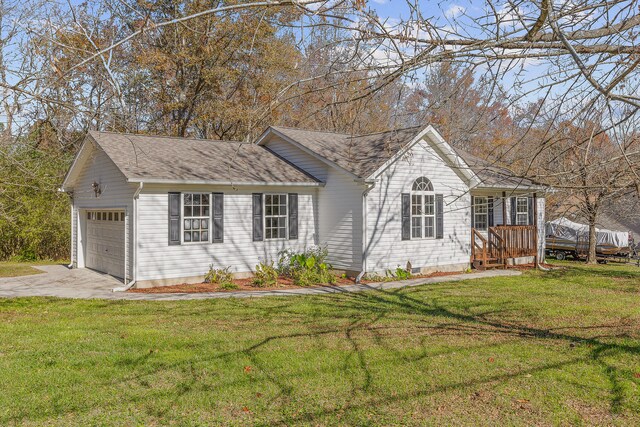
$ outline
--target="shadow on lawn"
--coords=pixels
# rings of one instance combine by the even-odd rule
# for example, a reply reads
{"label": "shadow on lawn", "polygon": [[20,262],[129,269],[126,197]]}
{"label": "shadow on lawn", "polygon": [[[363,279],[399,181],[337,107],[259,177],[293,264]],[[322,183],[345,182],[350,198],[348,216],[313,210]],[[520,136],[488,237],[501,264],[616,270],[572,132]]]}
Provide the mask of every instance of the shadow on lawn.
{"label": "shadow on lawn", "polygon": [[[436,303],[428,303],[412,296],[413,292],[405,290],[375,291],[364,293],[345,293],[339,298],[330,298],[323,302],[333,308],[338,307],[347,310],[370,310],[369,314],[376,314],[372,319],[354,319],[344,331],[345,336],[353,349],[347,358],[355,357],[362,374],[362,380],[359,385],[352,381],[351,398],[338,409],[300,413],[293,417],[286,417],[273,424],[287,423],[299,421],[311,422],[320,417],[357,409],[395,402],[445,391],[505,380],[541,371],[549,370],[587,361],[600,367],[609,382],[610,397],[609,402],[611,414],[619,413],[623,408],[624,391],[620,381],[622,377],[633,378],[633,371],[625,370],[606,362],[606,358],[625,353],[640,357],[640,345],[629,345],[612,343],[604,341],[613,338],[628,338],[627,333],[614,333],[585,338],[578,335],[562,332],[562,330],[573,330],[604,329],[617,330],[620,325],[602,325],[572,328],[573,327],[543,329],[494,320],[503,311],[489,311],[478,314],[464,314],[455,312]],[[435,326],[417,326],[417,328],[430,328],[432,333],[450,333],[474,335],[485,334],[564,341],[569,345],[584,344],[590,349],[587,356],[577,357],[564,362],[544,364],[531,369],[524,369],[514,373],[496,375],[489,378],[450,384],[436,388],[421,390],[377,399],[373,398],[361,403],[352,403],[358,393],[367,392],[373,379],[365,355],[352,333],[356,330],[365,330],[373,334],[377,343],[394,352],[393,348],[385,346],[384,339],[377,332],[388,327],[375,327],[380,320],[399,311],[419,316],[438,317],[448,320]],[[251,358],[255,364],[260,364],[258,360],[253,356],[254,352],[272,341],[293,338],[297,335],[282,335],[269,337],[245,349],[240,353]],[[333,330],[301,335],[312,336],[328,333],[338,333],[342,330]],[[426,352],[415,360],[428,356]],[[348,367],[345,359],[345,373]],[[274,384],[281,386],[274,378]],[[288,392],[282,389],[283,395]]]}
{"label": "shadow on lawn", "polygon": [[[278,391],[268,404],[276,406],[279,399],[292,400],[296,389],[287,383],[288,376],[271,374],[270,368],[262,363],[263,353],[271,343],[299,338],[319,338],[326,335],[342,335],[350,347],[342,364],[342,371],[350,383],[350,397],[336,403],[336,407],[317,410],[301,409],[296,414],[285,415],[271,424],[311,423],[320,422],[319,418],[336,415],[448,391],[513,379],[527,374],[566,367],[578,363],[587,362],[601,369],[609,384],[609,407],[612,414],[620,413],[624,408],[625,391],[621,380],[633,378],[633,372],[606,362],[613,356],[625,354],[640,357],[640,346],[609,342],[629,337],[616,325],[605,325],[543,329],[500,320],[501,316],[513,309],[507,305],[478,313],[479,304],[455,305],[440,302],[438,298],[424,300],[420,297],[427,295],[425,290],[415,289],[396,290],[333,294],[314,299],[313,304],[318,309],[303,315],[296,307],[299,299],[276,299],[265,307],[241,300],[228,300],[230,312],[234,305],[246,309],[250,307],[265,323],[273,319],[283,319],[283,313],[305,318],[306,322],[301,323],[302,332],[274,335],[262,339],[245,348],[236,351],[213,355],[203,361],[211,362],[217,359],[233,360],[244,356]],[[476,336],[483,335],[495,335],[508,338],[550,340],[585,345],[588,353],[561,362],[541,364],[530,369],[523,369],[462,382],[454,382],[431,388],[425,387],[409,392],[381,396],[374,393],[369,396],[374,377],[358,334],[368,333],[378,345],[406,362],[414,362],[424,358],[453,353],[457,348],[436,353],[425,350],[410,358],[391,345],[386,338],[396,328],[406,331],[407,327],[386,324],[381,321],[396,319],[399,314],[416,316],[417,321],[410,326],[412,331],[428,332],[429,336],[450,334]],[[185,378],[163,392],[174,399],[196,390],[210,391],[210,381],[195,369],[192,361],[165,363],[152,367],[147,365],[149,354],[127,361],[135,369],[143,369],[133,375],[118,379],[108,385],[137,381],[144,384],[147,379],[163,370],[178,369]],[[346,325],[335,327],[322,326],[324,321],[337,319],[349,319]],[[590,329],[609,331],[597,336],[583,337],[575,332]],[[163,417],[170,408],[154,408],[153,415]],[[177,311],[176,316],[193,315],[191,309]],[[216,306],[195,309],[202,315]],[[490,347],[496,344],[480,344],[475,348]],[[420,323],[420,317],[429,318],[429,323]],[[354,373],[352,360],[357,368]]]}
{"label": "shadow on lawn", "polygon": [[[437,298],[425,301],[415,296],[425,290],[400,289],[396,290],[335,294],[314,300],[318,310],[309,316],[308,323],[300,326],[311,330],[297,333],[269,336],[241,350],[215,355],[216,359],[232,360],[240,356],[247,358],[255,369],[260,371],[279,391],[268,403],[273,404],[280,399],[291,400],[296,390],[287,383],[287,376],[270,374],[270,368],[261,362],[261,350],[278,341],[290,340],[298,338],[316,338],[332,334],[343,335],[351,349],[345,356],[342,366],[344,377],[350,380],[350,397],[341,401],[336,407],[319,410],[306,410],[302,408],[294,415],[286,415],[272,424],[308,423],[319,422],[318,418],[336,415],[438,393],[517,378],[527,374],[561,368],[585,362],[600,368],[609,382],[609,407],[612,414],[620,413],[624,408],[625,391],[621,379],[633,379],[633,372],[608,363],[606,359],[623,354],[640,356],[640,345],[627,345],[623,343],[611,343],[611,339],[629,338],[620,325],[602,325],[579,327],[563,327],[544,329],[498,320],[512,308],[507,306],[478,313],[468,314],[479,309],[479,305],[442,305]],[[560,362],[541,364],[532,368],[428,388],[387,396],[367,395],[375,378],[369,367],[369,362],[358,336],[363,332],[368,333],[376,343],[401,360],[413,362],[426,358],[455,352],[456,348],[438,353],[428,352],[426,348],[421,354],[409,358],[387,343],[384,333],[392,332],[394,327],[381,322],[398,316],[400,314],[429,318],[432,324],[412,324],[411,330],[431,335],[448,334],[476,336],[489,335],[521,339],[531,338],[564,342],[569,346],[581,344],[588,349],[587,354]],[[259,311],[265,320],[280,317],[284,312],[299,316],[300,312],[291,308],[292,301],[283,299]],[[347,325],[334,328],[318,327],[331,316],[348,319],[351,313],[359,313],[359,317],[350,319]],[[581,330],[601,330],[605,332],[597,336],[583,337],[575,333]],[[176,387],[175,393],[179,396],[191,390],[197,379],[187,387]],[[235,302],[246,308],[247,302]],[[354,373],[352,360],[358,368]],[[396,326],[406,331],[406,326]]]}

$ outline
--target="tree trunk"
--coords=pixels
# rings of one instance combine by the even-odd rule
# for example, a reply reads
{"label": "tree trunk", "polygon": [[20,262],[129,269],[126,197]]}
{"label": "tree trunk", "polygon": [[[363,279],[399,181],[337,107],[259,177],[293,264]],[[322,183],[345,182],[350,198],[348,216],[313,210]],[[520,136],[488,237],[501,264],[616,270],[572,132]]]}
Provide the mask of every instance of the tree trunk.
{"label": "tree trunk", "polygon": [[597,244],[596,237],[596,221],[595,216],[589,216],[589,238],[588,245],[587,264],[596,264],[597,262],[596,248]]}

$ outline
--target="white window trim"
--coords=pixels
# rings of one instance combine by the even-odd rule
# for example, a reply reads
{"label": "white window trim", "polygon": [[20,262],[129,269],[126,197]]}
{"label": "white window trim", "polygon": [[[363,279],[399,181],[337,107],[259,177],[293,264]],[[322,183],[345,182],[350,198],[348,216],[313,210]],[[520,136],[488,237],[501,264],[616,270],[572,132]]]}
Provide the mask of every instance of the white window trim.
{"label": "white window trim", "polygon": [[[180,201],[181,199],[180,208],[180,237],[182,245],[199,245],[211,243],[212,235],[211,231],[212,223],[211,216],[212,218],[212,198],[211,193],[203,192],[186,192],[181,194]],[[189,242],[184,242],[184,222],[186,218],[184,214],[184,198],[186,194],[192,194],[190,195],[198,194],[202,195],[207,193],[209,196],[209,214],[208,218],[203,216],[194,217],[194,216],[188,217],[191,219],[208,219],[208,237],[207,241]]]}
{"label": "white window trim", "polygon": [[[528,197],[516,197],[515,201],[516,205],[515,207],[516,213],[516,220],[514,225],[530,225],[529,222],[529,208]],[[524,212],[520,212],[518,209],[518,201],[521,200],[525,200],[525,205],[524,203],[525,208]],[[519,216],[522,216],[523,214],[525,218],[525,222],[524,224],[520,224],[518,220]]]}
{"label": "white window trim", "polygon": [[[489,196],[473,196],[474,214],[474,228],[480,231],[488,231],[489,225],[489,208],[488,210]],[[476,218],[479,216],[484,216],[485,220],[486,228],[478,228]],[[481,213],[477,212],[477,206],[483,206],[487,212]],[[484,199],[484,202],[478,202],[478,199]]]}
{"label": "white window trim", "polygon": [[[437,217],[435,197],[435,191],[411,191],[410,198],[411,238],[413,240],[421,239],[422,240],[436,239],[437,230],[436,217]],[[414,195],[418,196],[422,196],[422,204],[421,208],[424,212],[422,214],[416,215],[413,214],[413,206],[414,208],[413,197]],[[433,196],[433,215],[428,215],[424,213],[425,196]],[[413,218],[421,218],[420,237],[415,237],[413,234]],[[425,236],[426,218],[433,218],[433,236]]]}
{"label": "white window trim", "polygon": [[[263,241],[281,241],[288,240],[289,232],[288,222],[289,214],[289,198],[287,193],[263,193],[262,208],[263,236]],[[285,199],[286,213],[285,215],[269,215],[269,217],[277,218],[284,217],[285,219],[285,237],[267,238],[266,233],[267,226],[266,225],[267,214],[266,213],[266,202],[267,196],[284,196]]]}

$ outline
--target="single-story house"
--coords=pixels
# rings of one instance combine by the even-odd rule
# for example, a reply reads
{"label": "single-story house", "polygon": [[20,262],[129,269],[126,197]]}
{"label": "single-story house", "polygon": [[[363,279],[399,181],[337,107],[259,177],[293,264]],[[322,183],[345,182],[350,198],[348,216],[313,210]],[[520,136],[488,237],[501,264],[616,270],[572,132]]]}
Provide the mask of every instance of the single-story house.
{"label": "single-story house", "polygon": [[72,266],[105,272],[138,287],[201,281],[209,266],[230,268],[235,274],[249,274],[260,261],[275,260],[282,249],[302,250],[313,245],[325,245],[332,268],[355,274],[384,274],[386,270],[409,266],[415,272],[467,270],[471,265],[482,268],[544,256],[544,187],[449,146],[432,126],[361,135],[353,135],[271,126],[253,143],[217,141],[90,131],[61,187],[71,196]]}

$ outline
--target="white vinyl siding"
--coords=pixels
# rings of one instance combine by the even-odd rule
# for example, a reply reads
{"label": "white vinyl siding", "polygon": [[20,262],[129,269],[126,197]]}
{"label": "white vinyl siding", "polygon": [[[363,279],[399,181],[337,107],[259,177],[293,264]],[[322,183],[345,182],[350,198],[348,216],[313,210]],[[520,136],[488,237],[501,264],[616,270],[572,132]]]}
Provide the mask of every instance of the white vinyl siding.
{"label": "white vinyl siding", "polygon": [[[378,181],[366,198],[367,213],[366,248],[368,248],[367,261],[367,272],[383,273],[398,266],[405,267],[409,260],[414,268],[469,264],[471,223],[470,214],[470,198],[466,184],[441,158],[428,143],[421,141],[412,148],[407,155],[397,161],[381,174]],[[401,240],[401,193],[411,193],[413,182],[421,176],[429,177],[435,194],[443,194],[443,239],[421,239]]]}
{"label": "white vinyl siding", "polygon": [[[137,185],[127,183],[124,176],[105,153],[88,141],[89,158],[83,166],[73,187],[74,203],[77,214],[74,217],[77,223],[71,225],[76,227],[74,250],[78,267],[85,267],[87,237],[86,214],[86,209],[117,209],[125,211],[126,215],[132,215],[133,198]],[[133,256],[132,221],[126,221],[125,228],[126,238],[130,245],[126,249],[128,256],[126,276],[132,279],[133,265]],[[100,185],[101,192],[100,196],[96,198],[92,186],[95,181]]]}
{"label": "white vinyl siding", "polygon": [[[328,248],[328,262],[335,268],[355,271],[359,271],[362,266],[362,193],[366,187],[356,183],[354,177],[345,172],[330,166],[288,142],[273,136],[265,145],[274,152],[318,179],[324,182],[325,186],[318,189],[318,203],[317,207],[318,227],[318,243]],[[303,212],[301,206],[298,211]]]}
{"label": "white vinyl siding", "polygon": [[[239,188],[204,186],[174,186],[146,185],[139,196],[138,207],[139,218],[138,229],[138,281],[194,277],[204,275],[212,264],[216,268],[231,267],[231,271],[235,273],[252,272],[260,261],[277,260],[278,252],[284,249],[301,250],[315,244],[315,207],[316,189],[288,187],[287,192],[298,193],[299,213],[299,237],[295,240],[278,239],[254,242],[252,238],[252,193],[280,192],[283,188],[271,187],[245,187]],[[168,245],[168,191],[175,192],[224,192],[224,243],[216,243]]]}
{"label": "white vinyl siding", "polygon": [[324,182],[327,178],[329,166],[325,163],[309,154],[296,146],[284,140],[274,136],[268,140],[264,146],[276,154],[317,179]]}
{"label": "white vinyl siding", "polygon": [[356,185],[354,178],[338,170],[331,170],[327,179],[327,186],[319,191],[320,242],[326,244],[329,251],[329,261],[334,268],[358,271],[362,268],[362,194],[365,187]]}

